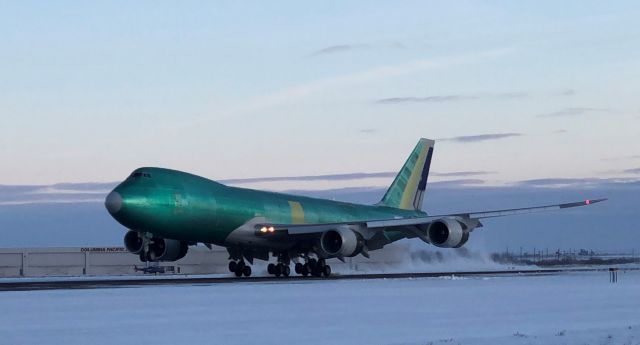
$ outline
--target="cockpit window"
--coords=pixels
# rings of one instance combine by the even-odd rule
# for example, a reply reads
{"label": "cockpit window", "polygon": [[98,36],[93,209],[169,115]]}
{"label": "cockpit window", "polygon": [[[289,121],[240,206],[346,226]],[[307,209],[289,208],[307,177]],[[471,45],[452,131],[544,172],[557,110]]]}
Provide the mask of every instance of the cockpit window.
{"label": "cockpit window", "polygon": [[138,178],[142,177],[147,178],[151,178],[151,175],[148,173],[139,172],[135,172],[130,175],[130,178]]}

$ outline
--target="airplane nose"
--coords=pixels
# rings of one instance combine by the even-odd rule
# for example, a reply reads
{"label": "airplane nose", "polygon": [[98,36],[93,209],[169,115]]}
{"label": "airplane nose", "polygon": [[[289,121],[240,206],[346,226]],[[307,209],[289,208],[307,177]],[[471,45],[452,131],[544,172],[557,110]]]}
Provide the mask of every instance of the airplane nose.
{"label": "airplane nose", "polygon": [[105,206],[110,214],[114,214],[116,213],[121,209],[122,205],[122,198],[120,194],[118,192],[112,191],[107,196],[105,200]]}

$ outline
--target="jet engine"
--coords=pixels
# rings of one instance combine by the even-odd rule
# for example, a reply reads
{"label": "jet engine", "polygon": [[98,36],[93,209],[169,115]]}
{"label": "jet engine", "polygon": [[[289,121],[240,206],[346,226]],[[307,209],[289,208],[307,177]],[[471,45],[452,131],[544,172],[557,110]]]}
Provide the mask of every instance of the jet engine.
{"label": "jet engine", "polygon": [[124,238],[124,244],[126,249],[130,252],[134,254],[138,254],[142,252],[144,243],[142,238],[138,232],[134,231],[128,231]]}
{"label": "jet engine", "polygon": [[360,235],[347,227],[338,227],[338,228],[326,231],[321,235],[319,245],[321,250],[329,257],[350,257],[358,255],[362,249],[363,245],[363,241]]}
{"label": "jet engine", "polygon": [[[185,242],[176,240],[154,237],[150,239],[148,247],[147,260],[152,261],[175,261],[181,259],[187,254],[188,248],[188,244]],[[133,231],[128,231],[124,238],[124,243],[127,250],[134,254],[141,254],[144,250],[144,241],[140,233]]]}
{"label": "jet engine", "polygon": [[466,230],[466,225],[453,218],[443,218],[435,221],[430,224],[427,230],[427,233],[430,243],[438,247],[447,248],[458,248],[462,246],[467,242],[469,235],[469,231]]}
{"label": "jet engine", "polygon": [[155,237],[151,239],[149,247],[149,259],[152,261],[175,261],[180,259],[184,257],[188,250],[188,243],[176,240]]}

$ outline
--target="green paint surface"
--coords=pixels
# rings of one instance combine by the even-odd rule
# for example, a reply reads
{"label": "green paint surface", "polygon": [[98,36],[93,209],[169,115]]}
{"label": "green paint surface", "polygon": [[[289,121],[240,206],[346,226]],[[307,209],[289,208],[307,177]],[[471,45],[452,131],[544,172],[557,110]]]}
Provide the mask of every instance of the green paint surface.
{"label": "green paint surface", "polygon": [[[276,224],[290,224],[294,222],[314,223],[357,222],[405,217],[425,216],[424,211],[404,210],[386,206],[370,206],[285,194],[230,187],[202,177],[183,172],[160,168],[139,168],[128,178],[113,190],[122,196],[122,208],[111,216],[130,230],[149,232],[164,238],[188,241],[205,242],[222,245],[230,233],[254,217],[261,216]],[[396,237],[393,233],[387,234]]]}

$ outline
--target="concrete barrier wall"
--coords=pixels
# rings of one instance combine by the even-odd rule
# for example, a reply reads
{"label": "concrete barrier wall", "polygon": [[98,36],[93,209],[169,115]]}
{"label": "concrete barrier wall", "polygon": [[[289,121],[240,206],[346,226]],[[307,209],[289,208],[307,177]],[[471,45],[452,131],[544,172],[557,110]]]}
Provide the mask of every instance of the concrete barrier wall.
{"label": "concrete barrier wall", "polygon": [[[135,268],[143,268],[148,265],[139,261],[138,256],[134,255],[119,247],[96,247],[86,248],[71,247],[67,248],[14,248],[0,249],[0,277],[18,277],[98,275],[124,275],[143,274]],[[226,272],[228,254],[224,248],[215,248],[211,250],[204,248],[196,247],[190,249],[186,257],[176,262],[165,262],[156,264],[163,267],[168,271],[183,274],[206,274]]]}
{"label": "concrete barrier wall", "polygon": [[[119,247],[63,247],[61,248],[10,248],[0,249],[0,277],[74,276],[89,275],[140,275],[144,273],[135,270],[149,266],[139,261],[138,256],[127,252],[125,248]],[[180,274],[205,274],[228,273],[228,254],[225,248],[215,246],[212,250],[199,246],[190,248],[185,258],[175,262],[164,262],[150,265],[162,266],[167,273]],[[406,248],[402,246],[392,245],[382,251],[372,252],[370,260],[360,256],[353,258],[347,258],[345,263],[335,260],[330,260],[333,268],[348,268],[354,270],[364,270],[379,263],[389,263],[398,262]],[[264,268],[265,263],[257,260],[256,270]]]}

